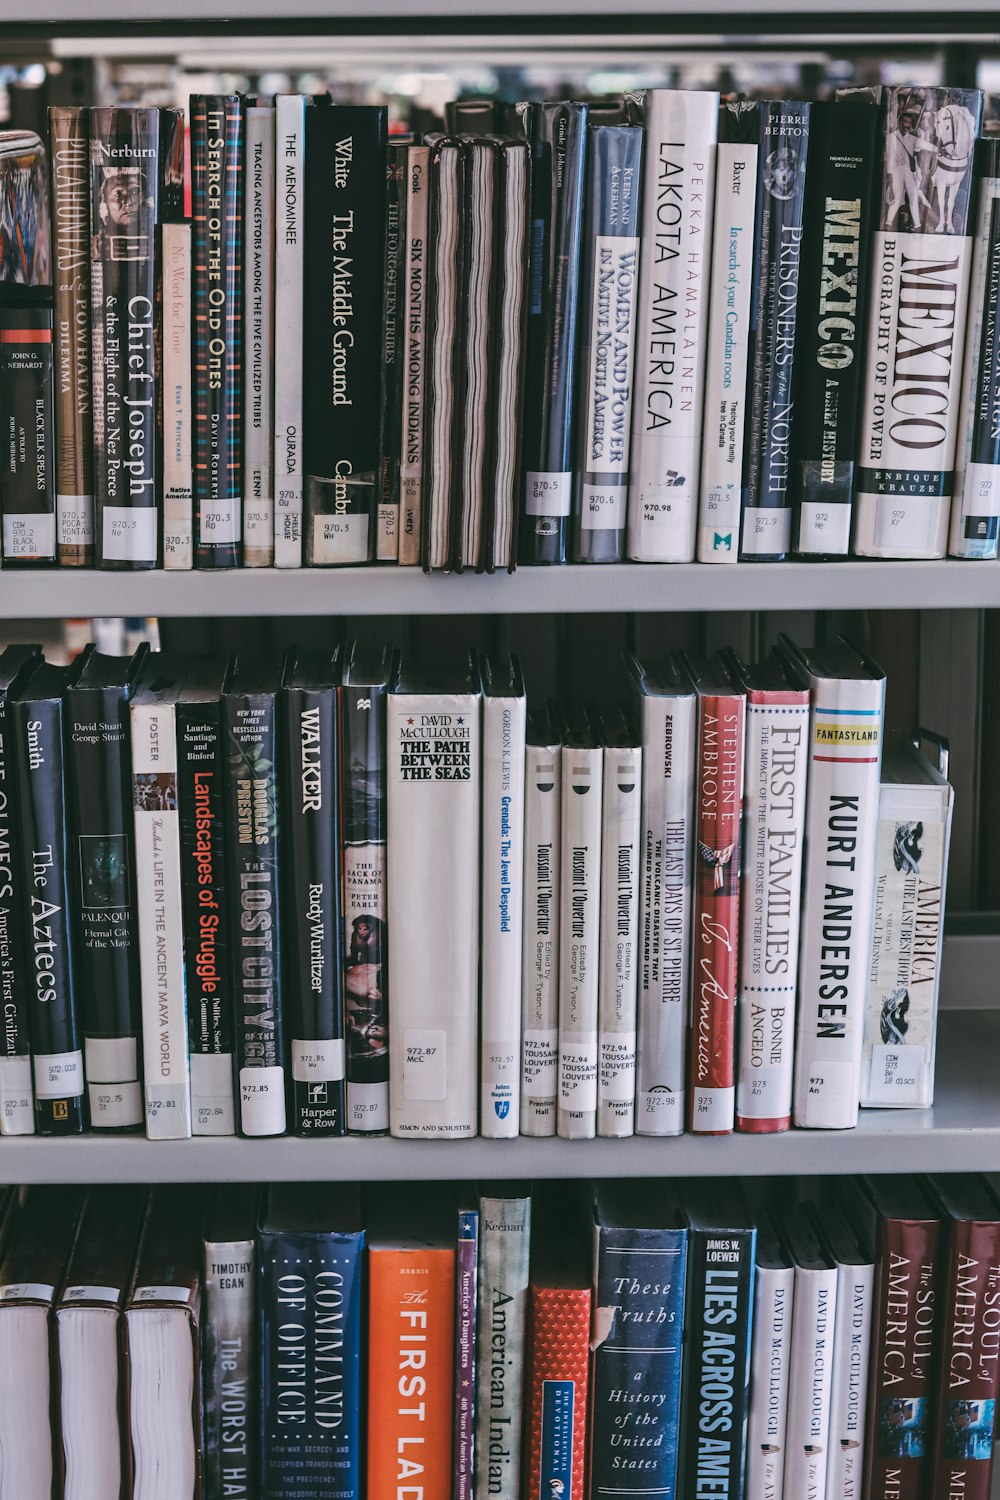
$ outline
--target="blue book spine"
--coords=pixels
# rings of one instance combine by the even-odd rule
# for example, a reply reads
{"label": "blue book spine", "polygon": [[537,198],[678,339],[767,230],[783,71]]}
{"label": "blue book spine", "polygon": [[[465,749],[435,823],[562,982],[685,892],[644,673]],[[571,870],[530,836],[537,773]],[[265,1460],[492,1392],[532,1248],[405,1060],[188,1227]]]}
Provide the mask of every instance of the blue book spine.
{"label": "blue book spine", "polygon": [[361,1495],[364,1434],[362,1415],[364,1232],[314,1234],[261,1232],[259,1253],[261,1390],[260,1500],[329,1500],[333,1495]]}
{"label": "blue book spine", "polygon": [[593,1373],[591,1500],[601,1496],[659,1496],[671,1500],[677,1496],[677,1467],[687,1249],[687,1229],[648,1229],[600,1225],[598,1234]]}

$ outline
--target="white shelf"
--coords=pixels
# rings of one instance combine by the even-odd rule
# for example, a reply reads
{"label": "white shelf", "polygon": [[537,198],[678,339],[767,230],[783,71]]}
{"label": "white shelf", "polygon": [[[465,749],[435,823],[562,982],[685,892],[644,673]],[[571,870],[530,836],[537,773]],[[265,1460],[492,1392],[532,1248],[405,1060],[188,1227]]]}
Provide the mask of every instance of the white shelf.
{"label": "white shelf", "polygon": [[[78,26],[113,21],[138,29],[148,23],[224,22],[238,34],[239,24],[275,21],[274,0],[242,0],[236,21],[230,0],[144,0],[140,10],[125,20],[110,0],[36,0],[27,15],[19,5],[15,16],[12,0],[1,0],[0,20]],[[419,15],[422,20],[504,22],[516,17],[578,21],[583,18],[608,19],[607,0],[486,0],[420,0]],[[415,12],[402,0],[291,0],[281,14],[282,20],[347,21],[369,22],[381,29],[388,24],[413,23]],[[670,10],[666,23],[663,0],[626,0],[621,15],[654,19],[660,27],[679,16],[696,15],[699,19],[745,17],[748,12],[747,0],[682,0]],[[883,7],[868,0],[830,0],[809,8],[799,0],[755,0],[751,13],[793,21],[808,15],[870,16],[873,10],[893,10],[888,0]],[[908,0],[905,13],[936,18],[938,26],[944,24],[940,0]],[[951,13],[996,17],[995,0],[964,0]]]}

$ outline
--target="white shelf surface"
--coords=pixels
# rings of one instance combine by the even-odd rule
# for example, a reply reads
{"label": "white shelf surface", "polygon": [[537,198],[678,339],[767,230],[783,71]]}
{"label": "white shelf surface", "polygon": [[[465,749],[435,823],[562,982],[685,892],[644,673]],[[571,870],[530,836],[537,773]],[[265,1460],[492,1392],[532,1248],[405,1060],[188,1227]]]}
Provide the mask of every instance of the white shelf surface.
{"label": "white shelf surface", "polygon": [[[471,18],[502,21],[517,16],[578,20],[582,18],[607,18],[607,0],[487,0],[487,4],[464,0],[420,0],[419,14],[422,19],[461,21]],[[404,0],[290,0],[283,14],[286,20],[361,21],[381,26],[414,15]],[[127,24],[159,22],[174,24],[184,21],[225,22],[236,30],[231,0],[147,0]],[[121,12],[108,0],[35,0],[27,17],[19,8],[16,20],[37,23],[84,25],[121,19]],[[865,17],[874,9],[892,10],[888,0],[884,7],[867,0],[840,0],[805,8],[800,0],[754,0],[753,13],[793,21],[805,14],[835,14]],[[747,15],[747,0],[704,0],[697,5],[681,0],[670,14],[722,18]],[[241,23],[268,22],[275,20],[274,0],[242,0],[238,14]],[[664,9],[662,0],[626,0],[621,14],[636,17],[652,17],[662,24]],[[995,0],[963,0],[955,9],[958,14],[995,16]],[[907,15],[941,16],[940,0],[908,0]],[[12,19],[10,0],[2,0],[0,18]]]}

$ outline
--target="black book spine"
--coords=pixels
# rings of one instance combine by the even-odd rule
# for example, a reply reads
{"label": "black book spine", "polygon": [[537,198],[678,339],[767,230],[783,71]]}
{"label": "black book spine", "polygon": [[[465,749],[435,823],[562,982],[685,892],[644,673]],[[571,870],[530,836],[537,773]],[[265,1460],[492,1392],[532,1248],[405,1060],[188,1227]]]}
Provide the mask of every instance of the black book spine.
{"label": "black book spine", "polygon": [[53,376],[53,312],[51,306],[0,307],[0,431],[3,435],[3,458],[0,474],[3,555],[5,564],[52,565],[56,559],[56,523]]}
{"label": "black book spine", "polygon": [[225,816],[234,998],[234,1022],[240,1129],[244,1135],[282,1135],[286,1130],[285,1033],[282,1006],[278,840],[279,836],[279,749],[275,694],[229,691],[222,695],[226,742]]}
{"label": "black book spine", "polygon": [[26,911],[30,887],[19,851],[18,809],[20,805],[15,763],[15,740],[12,707],[5,691],[0,690],[0,1020],[0,1134],[29,1134],[34,1132],[34,1108],[30,1060],[29,1011],[31,954],[26,931]]}
{"label": "black book spine", "polygon": [[863,326],[866,306],[875,187],[874,165],[879,116],[876,104],[861,100],[841,103],[824,102],[812,106],[807,164],[795,372],[796,392],[792,493],[796,509],[795,551],[811,558],[835,558],[849,553],[861,377],[864,366]]}
{"label": "black book spine", "polygon": [[99,566],[117,571],[156,567],[159,554],[159,521],[160,429],[155,335],[156,279],[156,233],[159,179],[159,112],[154,108],[94,108],[90,120],[91,199],[91,303],[96,545]]}
{"label": "black book spine", "polygon": [[29,951],[29,1006],[37,1132],[41,1134],[75,1134],[83,1131],[85,1116],[83,1055],[77,1014],[71,921],[72,900],[67,855],[62,723],[63,706],[60,698],[35,701],[16,701],[13,705],[20,821],[20,852],[24,884],[28,893],[27,932]]}
{"label": "black book spine", "polygon": [[792,545],[790,483],[796,390],[794,385],[796,329],[810,108],[809,104],[785,101],[762,102],[753,288],[751,302],[742,509],[741,560],[781,561]]}
{"label": "black book spine", "polygon": [[289,1018],[294,1132],[300,1135],[344,1135],[346,1098],[342,959],[340,938],[339,811],[337,804],[337,690],[333,685],[320,688],[289,686],[284,693],[287,789],[284,799],[287,838],[286,941],[289,960]]}
{"label": "black book spine", "polygon": [[949,555],[974,560],[996,559],[1000,537],[1000,138],[984,137],[977,142],[975,168],[976,211],[973,219],[975,243],[970,290],[970,310],[967,329],[961,404],[961,420],[956,457],[949,546]]}
{"label": "black book spine", "polygon": [[383,107],[330,105],[317,100],[306,116],[304,288],[305,324],[303,381],[306,538],[306,560],[311,566],[366,563],[372,555],[377,499],[380,489],[380,419],[381,351],[377,331],[382,318],[387,112]]}
{"label": "black book spine", "polygon": [[520,556],[524,563],[557,564],[565,563],[572,497],[573,390],[577,339],[580,259],[588,113],[586,105],[568,103],[532,105],[531,133],[532,169],[524,446],[524,514],[520,529]]}
{"label": "black book spine", "polygon": [[405,308],[406,209],[409,196],[407,180],[408,144],[391,144],[387,147],[383,292],[380,439],[380,483],[375,555],[376,561],[396,562],[398,556],[401,491],[401,465],[403,428],[404,376],[406,361]]}

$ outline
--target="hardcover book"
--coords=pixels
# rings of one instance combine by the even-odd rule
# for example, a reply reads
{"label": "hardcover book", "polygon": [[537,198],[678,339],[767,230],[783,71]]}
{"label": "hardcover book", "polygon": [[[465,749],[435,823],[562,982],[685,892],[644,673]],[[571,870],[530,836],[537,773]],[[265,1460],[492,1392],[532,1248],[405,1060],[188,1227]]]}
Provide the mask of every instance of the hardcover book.
{"label": "hardcover book", "polygon": [[409,145],[406,152],[406,208],[405,305],[404,318],[405,360],[400,467],[400,522],[398,556],[399,565],[419,564],[423,531],[422,500],[424,477],[425,414],[427,375],[428,280],[430,259],[428,238],[429,218],[430,154],[427,145]]}
{"label": "hardcover book", "polygon": [[556,1135],[559,1042],[558,1023],[560,959],[562,723],[554,704],[545,704],[528,714],[525,760],[524,853],[524,914],[522,994],[521,1134],[537,1136]]}
{"label": "hardcover book", "polygon": [[598,994],[598,1136],[620,1137],[634,1134],[635,1109],[637,972],[639,967],[639,903],[642,749],[623,709],[602,717],[600,731],[604,749],[602,809],[600,922]]}
{"label": "hardcover book", "polygon": [[259,1421],[258,1337],[256,1296],[259,1275],[256,1240],[261,1192],[257,1185],[227,1184],[215,1189],[205,1220],[201,1379],[203,1388],[204,1434],[203,1476],[204,1500],[255,1500],[256,1494]]}
{"label": "hardcover book", "polygon": [[590,1379],[590,1340],[593,1300],[590,1267],[579,1252],[578,1243],[562,1237],[568,1233],[565,1223],[558,1231],[545,1234],[533,1250],[528,1302],[529,1351],[525,1387],[524,1491],[527,1495],[560,1497],[564,1500],[584,1500]]}
{"label": "hardcover book", "polygon": [[35,645],[8,646],[0,656],[0,998],[5,1022],[0,1032],[0,1135],[27,1135],[35,1132],[35,1117],[30,1036],[33,981],[31,971],[31,951],[25,919],[31,877],[20,854],[19,802],[16,765],[16,735],[10,698],[20,682],[32,671],[39,652]]}
{"label": "hardcover book", "polygon": [[497,270],[495,362],[495,390],[492,416],[492,492],[487,517],[485,568],[489,573],[500,567],[515,570],[519,520],[525,372],[530,232],[530,146],[526,140],[502,141],[499,148],[501,185],[498,193],[502,231]]}
{"label": "hardcover book", "polygon": [[383,291],[381,334],[379,464],[375,561],[394,562],[398,561],[400,512],[400,470],[403,436],[403,415],[407,377],[407,336],[405,319],[408,185],[407,174],[409,143],[393,141],[387,144],[385,181]]}
{"label": "hardcover book", "polygon": [[11,289],[0,283],[0,417],[5,437],[5,454],[0,485],[3,556],[7,565],[53,565],[56,560],[56,477],[54,443],[54,407],[53,314],[50,290]]}
{"label": "hardcover book", "polygon": [[163,223],[160,233],[162,277],[162,354],[163,500],[163,565],[166,570],[189,570],[194,566],[192,433],[194,418],[192,379],[193,362],[192,293],[192,229],[189,223]]}
{"label": "hardcover book", "polygon": [[513,1185],[493,1184],[494,1195],[479,1198],[479,1269],[478,1273],[475,1396],[475,1492],[477,1499],[517,1500],[519,1491],[531,1224],[531,1197]]}
{"label": "hardcover book", "polygon": [[1000,426],[997,420],[997,392],[1000,387],[1000,352],[997,335],[998,307],[1000,303],[1000,140],[984,137],[976,143],[974,163],[976,209],[973,227],[974,246],[971,272],[949,541],[949,555],[972,559],[996,559],[1000,526]]}
{"label": "hardcover book", "polygon": [[828,1458],[835,1327],[839,1270],[824,1240],[812,1206],[806,1202],[785,1212],[781,1225],[794,1261],[794,1294],[789,1365],[789,1385],[785,1442],[784,1485],[787,1493],[825,1500]]}
{"label": "hardcover book", "polygon": [[578,711],[567,725],[562,748],[560,894],[559,1045],[557,1131],[560,1136],[570,1139],[592,1138],[596,1135],[598,1080],[598,1022],[603,749],[586,714]]}
{"label": "hardcover book", "polygon": [[463,1206],[458,1209],[458,1231],[456,1251],[455,1286],[453,1455],[452,1500],[470,1500],[473,1494],[478,1300],[477,1296],[480,1220],[478,1208]]}
{"label": "hardcover book", "polygon": [[454,521],[453,561],[457,572],[468,566],[482,571],[485,557],[485,534],[491,511],[492,410],[495,404],[494,375],[496,364],[496,312],[499,248],[493,241],[504,225],[499,208],[499,186],[501,175],[500,142],[494,138],[471,136],[462,139],[465,162],[465,200],[462,217],[464,280],[460,292],[460,321],[464,328],[461,394],[455,419],[458,480]]}
{"label": "hardcover book", "polygon": [[454,566],[461,503],[462,401],[465,383],[465,311],[461,295],[465,284],[467,248],[464,230],[468,167],[467,152],[461,139],[434,133],[426,138],[430,147],[429,168],[426,362],[421,516],[423,533],[422,559],[425,570],[444,569]]}
{"label": "hardcover book", "polygon": [[824,1202],[821,1212],[824,1235],[837,1265],[837,1299],[832,1369],[826,1490],[827,1500],[858,1500],[864,1469],[865,1427],[868,1394],[874,1282],[874,1215],[860,1190],[845,1192],[840,1202]]}
{"label": "hardcover book", "polygon": [[274,356],[275,166],[275,109],[257,102],[245,108],[246,155],[244,185],[244,218],[243,315],[245,328],[243,382],[245,405],[243,437],[243,565],[250,568],[274,565]]}
{"label": "hardcover book", "polygon": [[303,561],[303,348],[304,172],[306,97],[301,93],[275,96],[275,148],[274,367],[276,374],[274,393],[274,566],[300,568]]}
{"label": "hardcover book", "polygon": [[786,1458],[786,1438],[795,1271],[792,1256],[768,1207],[761,1200],[755,1184],[748,1184],[756,1230],[750,1392],[747,1422],[745,1500],[767,1500],[782,1495]]}

